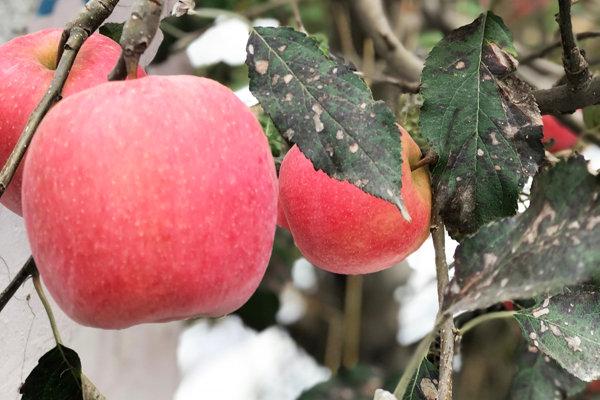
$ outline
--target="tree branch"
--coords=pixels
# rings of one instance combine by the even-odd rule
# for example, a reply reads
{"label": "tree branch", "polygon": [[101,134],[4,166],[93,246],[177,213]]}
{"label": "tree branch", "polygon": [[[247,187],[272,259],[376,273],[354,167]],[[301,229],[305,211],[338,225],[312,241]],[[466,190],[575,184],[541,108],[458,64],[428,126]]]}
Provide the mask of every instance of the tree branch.
{"label": "tree branch", "polygon": [[121,80],[126,78],[135,79],[137,76],[138,67],[140,58],[147,48],[154,37],[159,27],[161,14],[163,6],[163,0],[137,0],[132,7],[131,16],[125,24],[123,28],[123,32],[120,41],[122,49],[121,55],[116,65],[109,75],[108,80]]}
{"label": "tree branch", "polygon": [[376,49],[380,56],[384,57],[389,64],[393,69],[393,73],[404,79],[411,81],[418,81],[423,67],[423,62],[414,54],[406,49],[395,34],[386,15],[382,0],[355,0],[350,3],[354,4],[356,11],[362,22],[363,27],[368,35],[373,39]]}
{"label": "tree branch", "polygon": [[35,263],[31,256],[17,274],[12,280],[6,288],[0,295],[0,313],[8,302],[29,277],[37,271]]}
{"label": "tree branch", "polygon": [[[452,399],[452,380],[454,348],[454,323],[452,317],[448,317],[442,323],[440,328],[441,350],[439,372],[438,400],[445,400]],[[431,230],[435,253],[435,259],[437,279],[438,298],[441,309],[445,292],[449,282],[448,267],[445,252],[445,235],[443,223],[436,206],[433,209],[434,213]]]}
{"label": "tree branch", "polygon": [[534,96],[542,114],[554,114],[571,113],[580,108],[596,104],[600,104],[600,77],[593,77],[587,85],[579,89],[575,89],[568,84],[564,84],[559,86],[548,89],[534,91]]}
{"label": "tree branch", "polygon": [[[553,51],[561,47],[561,41],[558,41],[544,48],[521,59],[519,63],[521,65],[527,65],[536,59],[545,57]],[[600,32],[595,31],[591,32],[583,32],[575,35],[576,39],[581,41],[587,39],[600,37]]]}
{"label": "tree branch", "polygon": [[572,26],[571,17],[571,0],[558,0],[559,6],[559,13],[557,17],[557,21],[559,25],[562,45],[563,47],[563,63],[568,83],[574,88],[578,89],[587,85],[591,77],[587,61],[582,52],[577,46]]}
{"label": "tree branch", "polygon": [[4,193],[14,176],[20,163],[23,158],[37,128],[48,111],[60,98],[63,87],[79,50],[85,41],[111,13],[118,0],[92,0],[87,4],[82,12],[72,23],[68,24],[62,36],[56,71],[50,86],[42,99],[30,116],[24,128],[18,141],[0,173],[0,197]]}

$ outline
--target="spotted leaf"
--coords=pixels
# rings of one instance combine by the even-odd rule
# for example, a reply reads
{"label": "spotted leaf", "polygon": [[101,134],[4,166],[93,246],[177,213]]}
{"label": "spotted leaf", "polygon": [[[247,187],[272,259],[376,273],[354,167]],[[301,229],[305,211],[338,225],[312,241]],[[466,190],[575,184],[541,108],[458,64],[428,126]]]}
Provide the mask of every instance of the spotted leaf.
{"label": "spotted leaf", "polygon": [[585,160],[580,156],[576,156],[550,167],[544,168],[534,180],[531,191],[531,204],[524,213],[492,223],[481,228],[478,232],[461,243],[455,253],[455,274],[444,301],[444,309],[449,313],[486,307],[503,300],[531,298],[538,295],[560,291],[564,286],[576,284],[600,275],[600,177],[589,174]]}
{"label": "spotted leaf", "polygon": [[482,15],[473,22],[452,32],[437,44],[427,58],[422,77],[421,92],[424,98],[420,121],[422,135],[427,138],[439,156],[433,175],[437,198],[436,204],[451,235],[455,237],[476,232],[479,227],[498,218],[513,215],[517,208],[518,195],[527,177],[535,173],[544,155],[541,116],[530,87],[514,75],[517,65],[516,54],[509,31],[500,18],[490,12]]}
{"label": "spotted leaf", "polygon": [[555,360],[564,368],[578,378],[584,381],[590,381],[600,379],[600,291],[592,286],[581,286],[559,295],[542,300],[534,307],[518,312],[515,316],[521,326],[523,334],[527,337],[532,346]]}
{"label": "spotted leaf", "polygon": [[280,132],[289,140],[297,144],[302,152],[311,160],[316,169],[321,170],[336,179],[350,182],[366,192],[395,204],[402,212],[405,219],[409,217],[400,196],[401,180],[401,149],[399,132],[393,112],[382,102],[374,100],[368,87],[350,66],[321,50],[316,40],[290,28],[271,28],[257,27],[251,33],[247,46],[247,64],[249,69],[250,89],[257,98]]}

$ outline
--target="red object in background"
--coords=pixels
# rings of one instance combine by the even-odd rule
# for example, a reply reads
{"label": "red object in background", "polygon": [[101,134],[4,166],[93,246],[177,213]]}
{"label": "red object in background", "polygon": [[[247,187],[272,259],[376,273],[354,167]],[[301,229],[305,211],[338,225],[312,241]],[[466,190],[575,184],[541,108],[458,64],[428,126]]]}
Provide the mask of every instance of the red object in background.
{"label": "red object in background", "polygon": [[591,394],[595,394],[600,393],[600,380],[590,382],[587,386],[587,388],[586,392]]}
{"label": "red object in background", "polygon": [[555,140],[553,144],[549,149],[550,152],[555,152],[568,149],[574,146],[577,141],[577,137],[572,130],[561,123],[556,117],[549,115],[545,115],[542,117],[543,123],[543,142],[547,142],[551,139]]}
{"label": "red object in background", "polygon": [[[512,20],[516,20],[522,18],[527,17],[548,7],[550,0],[511,0],[503,4],[502,10],[506,12],[500,14]],[[480,0],[480,5],[484,8],[488,9],[490,6],[491,0]]]}

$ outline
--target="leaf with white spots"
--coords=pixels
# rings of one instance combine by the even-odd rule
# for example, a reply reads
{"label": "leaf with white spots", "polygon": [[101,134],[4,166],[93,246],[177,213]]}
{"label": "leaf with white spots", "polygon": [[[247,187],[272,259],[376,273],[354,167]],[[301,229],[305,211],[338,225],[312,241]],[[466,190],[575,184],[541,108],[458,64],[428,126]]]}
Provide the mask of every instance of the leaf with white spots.
{"label": "leaf with white spots", "polygon": [[[449,286],[449,290],[444,300],[444,308],[447,313],[483,308],[504,300],[531,298],[538,295],[558,292],[565,286],[580,283],[600,275],[600,183],[600,178],[589,173],[584,158],[576,156],[540,171],[533,181],[530,206],[524,213],[486,225],[475,234],[462,242],[455,252],[455,275]],[[546,311],[541,309],[533,311],[541,317]]]}
{"label": "leaf with white spots", "polygon": [[572,375],[560,366],[557,362],[540,352],[537,348],[530,346],[528,351],[522,356],[518,365],[518,370],[513,380],[509,398],[512,400],[560,400],[569,398],[585,390],[586,384]]}
{"label": "leaf with white spots", "polygon": [[518,195],[527,177],[534,175],[544,155],[541,116],[530,87],[513,75],[518,64],[510,33],[500,18],[488,11],[471,23],[452,32],[436,45],[427,58],[423,72],[421,90],[424,100],[421,110],[420,124],[422,136],[426,137],[440,157],[433,171],[434,185],[437,195],[437,206],[450,234],[455,237],[476,232],[483,225],[498,218],[512,215],[516,212]]}
{"label": "leaf with white spots", "polygon": [[352,68],[334,57],[323,52],[315,39],[289,28],[272,28],[256,27],[251,33],[247,46],[247,64],[249,69],[250,89],[282,134],[289,140],[297,144],[302,152],[311,160],[315,168],[338,180],[348,181],[368,193],[393,203],[409,218],[400,196],[401,180],[401,148],[399,131],[392,111],[382,102],[374,100],[368,87]]}
{"label": "leaf with white spots", "polygon": [[405,393],[401,400],[436,400],[437,396],[438,382],[438,368],[426,358],[424,358],[417,370],[415,374],[411,379]]}
{"label": "leaf with white spots", "polygon": [[[521,327],[523,333],[528,339],[531,345],[555,360],[564,368],[579,379],[587,382],[600,379],[600,290],[592,286],[581,286],[572,289],[566,293],[545,299],[535,306],[528,309],[519,311],[515,316]],[[535,312],[546,308],[548,312],[536,317]]]}

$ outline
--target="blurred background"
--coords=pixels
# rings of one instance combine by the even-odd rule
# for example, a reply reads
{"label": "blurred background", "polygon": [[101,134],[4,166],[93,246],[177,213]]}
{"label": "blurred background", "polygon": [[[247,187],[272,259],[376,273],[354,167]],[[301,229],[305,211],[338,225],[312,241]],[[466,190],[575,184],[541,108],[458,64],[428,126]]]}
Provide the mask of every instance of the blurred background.
{"label": "blurred background", "polygon": [[[360,277],[348,277],[325,272],[311,266],[295,248],[290,233],[278,228],[272,258],[263,283],[251,300],[235,314],[224,318],[139,326],[122,331],[104,331],[78,326],[54,307],[65,344],[80,353],[84,371],[108,399],[175,400],[225,399],[230,400],[314,400],[319,399],[348,400],[371,399],[377,387],[392,391],[416,343],[431,329],[437,308],[433,247],[430,241],[401,264],[382,272]],[[256,113],[268,134],[274,157],[279,161],[287,149],[267,117],[263,115],[249,91],[244,46],[252,25],[271,26],[296,25],[291,0],[198,0],[195,15],[168,17],[173,0],[169,1],[160,32],[144,59],[149,74],[191,74],[210,77],[231,87]],[[541,58],[529,57],[559,40],[555,20],[556,0],[385,0],[387,19],[404,46],[423,58],[447,31],[472,21],[479,13],[492,8],[512,30],[522,63],[518,71],[522,78],[538,88],[549,88],[564,77],[559,50],[551,50]],[[296,0],[304,27],[334,54],[355,65],[371,86],[375,97],[386,101],[413,137],[419,138],[418,119],[419,95],[405,94],[363,28],[362,14],[356,12],[356,0]],[[460,344],[461,355],[455,359],[455,399],[507,399],[516,366],[524,345],[518,326],[510,320],[485,323],[464,336]],[[51,330],[30,281],[26,283],[0,315],[0,400],[19,399],[18,388],[42,355],[53,346]],[[60,27],[73,18],[83,4],[82,0],[1,0],[0,5],[0,44],[16,36],[47,27]],[[30,255],[21,219],[2,207],[0,211],[0,288],[6,285]],[[574,147],[593,161],[593,169],[599,168],[598,131],[585,125],[579,113],[560,119],[578,135]],[[575,32],[596,32],[600,30],[600,0],[582,0],[572,9]],[[600,37],[580,41],[595,72],[600,67]],[[122,0],[110,21],[121,22],[127,18],[132,0]],[[448,238],[447,255],[450,261],[457,244]],[[459,317],[458,325],[474,316],[470,314]]]}

